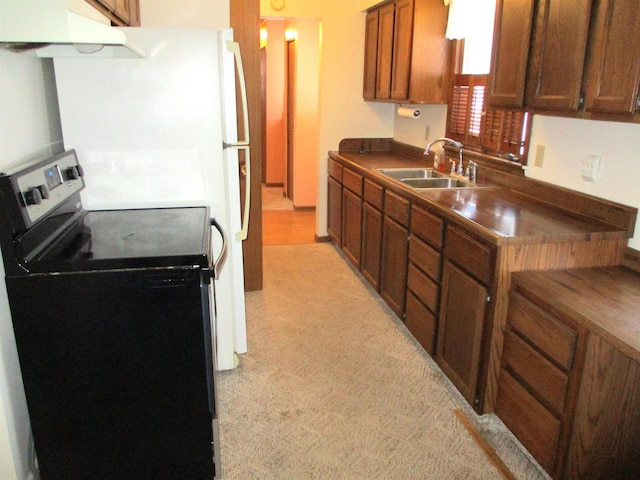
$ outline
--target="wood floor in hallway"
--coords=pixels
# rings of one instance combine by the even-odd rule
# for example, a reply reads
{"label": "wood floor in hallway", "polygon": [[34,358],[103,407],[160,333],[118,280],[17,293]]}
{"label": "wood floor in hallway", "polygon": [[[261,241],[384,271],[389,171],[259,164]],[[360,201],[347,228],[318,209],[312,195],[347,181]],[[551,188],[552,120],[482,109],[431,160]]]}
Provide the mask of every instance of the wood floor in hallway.
{"label": "wood floor in hallway", "polygon": [[315,229],[316,214],[315,210],[304,210],[300,211],[292,210],[264,210],[262,213],[263,246],[304,244],[315,243]]}

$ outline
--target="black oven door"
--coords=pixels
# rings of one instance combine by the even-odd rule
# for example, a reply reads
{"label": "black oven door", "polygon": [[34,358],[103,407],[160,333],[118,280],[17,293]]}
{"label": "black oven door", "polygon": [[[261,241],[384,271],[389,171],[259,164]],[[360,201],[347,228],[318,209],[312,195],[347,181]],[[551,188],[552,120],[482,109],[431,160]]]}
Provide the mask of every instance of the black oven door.
{"label": "black oven door", "polygon": [[161,478],[212,479],[215,472],[212,444],[217,446],[217,432],[213,434],[212,423],[216,419],[213,335],[210,319],[209,279],[204,269],[191,267],[26,275],[7,278],[12,317],[30,417],[42,478],[87,479],[87,474],[96,479]]}

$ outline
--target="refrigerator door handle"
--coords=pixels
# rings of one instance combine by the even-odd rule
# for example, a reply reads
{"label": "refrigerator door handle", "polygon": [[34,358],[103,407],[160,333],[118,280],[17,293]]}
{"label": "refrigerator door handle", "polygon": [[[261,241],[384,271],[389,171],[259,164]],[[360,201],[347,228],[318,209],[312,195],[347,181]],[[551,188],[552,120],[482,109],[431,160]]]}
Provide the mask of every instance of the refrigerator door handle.
{"label": "refrigerator door handle", "polygon": [[248,107],[245,77],[239,43],[231,41],[227,41],[227,50],[234,54],[235,64],[237,71],[242,103],[244,134],[245,139],[234,142],[224,142],[224,148],[236,148],[249,147],[250,141],[249,126]]}
{"label": "refrigerator door handle", "polygon": [[243,66],[239,43],[231,41],[227,41],[227,50],[234,54],[242,102],[244,134],[244,140],[239,140],[236,142],[231,143],[223,142],[223,148],[232,148],[245,151],[245,160],[246,176],[245,187],[244,210],[242,218],[242,227],[240,231],[236,233],[236,239],[242,241],[246,239],[248,234],[248,226],[250,211],[251,179],[251,169],[249,123],[245,76]]}
{"label": "refrigerator door handle", "polygon": [[251,163],[250,148],[248,147],[238,147],[245,150],[245,170],[246,174],[245,179],[245,186],[244,211],[242,219],[242,226],[241,231],[237,232],[236,237],[237,240],[242,241],[246,239],[248,234],[248,226],[250,211],[251,178]]}
{"label": "refrigerator door handle", "polygon": [[213,265],[213,276],[214,280],[220,279],[220,273],[226,261],[228,246],[228,239],[226,233],[219,223],[217,222],[215,218],[211,218],[210,221],[211,225],[219,232],[222,238],[222,248],[220,253],[218,257],[215,261]]}

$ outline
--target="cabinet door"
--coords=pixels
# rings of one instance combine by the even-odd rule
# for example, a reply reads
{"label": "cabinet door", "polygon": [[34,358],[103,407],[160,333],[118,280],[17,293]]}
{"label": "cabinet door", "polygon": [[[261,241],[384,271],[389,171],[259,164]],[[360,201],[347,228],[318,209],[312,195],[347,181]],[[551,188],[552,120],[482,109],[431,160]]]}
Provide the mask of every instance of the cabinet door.
{"label": "cabinet door", "polygon": [[407,274],[408,250],[408,229],[387,216],[385,216],[383,223],[382,265],[380,291],[381,296],[398,317],[402,318],[404,314],[406,292]]}
{"label": "cabinet door", "polygon": [[395,6],[394,2],[384,6],[379,9],[378,37],[377,62],[376,93],[375,95],[377,99],[389,99],[391,91],[392,67]]}
{"label": "cabinet door", "polygon": [[497,0],[491,66],[491,72],[489,77],[486,101],[488,105],[495,107],[509,107],[518,108],[523,106],[524,91],[525,85],[533,14],[534,0]]}
{"label": "cabinet door", "polygon": [[360,265],[362,236],[362,199],[357,195],[346,188],[343,188],[342,207],[342,247],[343,251],[349,260],[359,269]]}
{"label": "cabinet door", "polygon": [[539,0],[536,5],[532,35],[532,43],[529,61],[529,70],[525,95],[525,102],[527,107],[560,111],[577,110],[580,105],[580,98],[591,7],[591,0]]}
{"label": "cabinet door", "polygon": [[381,249],[382,250],[382,229],[383,219],[382,212],[366,202],[363,205],[362,230],[362,243],[361,272],[363,276],[371,285],[376,291],[380,292]]}
{"label": "cabinet door", "polygon": [[409,84],[410,76],[412,44],[413,22],[413,0],[397,0],[395,8],[393,54],[392,60],[393,64],[392,73],[391,98],[395,100],[407,100],[409,97]]}
{"label": "cabinet door", "polygon": [[130,9],[129,0],[116,0],[115,9],[115,14],[120,18],[128,25],[130,24]]}
{"label": "cabinet door", "polygon": [[483,327],[488,295],[487,289],[482,285],[453,264],[447,261],[444,265],[436,361],[448,377],[472,406],[477,409],[480,401],[477,397],[477,387],[479,372]]}
{"label": "cabinet door", "polygon": [[363,91],[363,96],[365,100],[371,100],[375,98],[376,90],[376,73],[377,61],[378,39],[379,10],[375,10],[368,13],[366,17],[365,38],[364,76]]}
{"label": "cabinet door", "polygon": [[592,26],[584,84],[586,110],[613,113],[634,113],[638,108],[638,102],[640,75],[640,11],[637,0],[594,0]]}
{"label": "cabinet door", "polygon": [[342,237],[341,233],[342,229],[342,185],[337,180],[330,176],[328,178],[328,220],[327,231],[330,236],[339,247],[342,243]]}
{"label": "cabinet door", "polygon": [[443,104],[447,103],[450,85],[452,41],[445,37],[448,15],[448,9],[441,0],[415,0],[413,11],[413,31],[412,50],[410,74],[409,103],[426,103]]}

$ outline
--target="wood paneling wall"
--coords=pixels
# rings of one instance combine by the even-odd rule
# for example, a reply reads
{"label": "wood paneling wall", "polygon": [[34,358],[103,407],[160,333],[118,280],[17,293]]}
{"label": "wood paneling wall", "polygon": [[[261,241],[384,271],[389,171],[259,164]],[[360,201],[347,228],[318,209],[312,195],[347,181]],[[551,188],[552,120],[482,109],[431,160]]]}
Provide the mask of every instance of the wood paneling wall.
{"label": "wood paneling wall", "polygon": [[234,38],[240,44],[243,60],[247,90],[247,96],[249,112],[249,126],[251,134],[251,176],[249,180],[251,185],[251,213],[249,223],[248,237],[244,244],[244,265],[245,291],[261,290],[263,285],[262,244],[262,205],[261,194],[262,172],[261,162],[263,145],[262,138],[262,116],[260,48],[259,32],[260,26],[260,7],[259,0],[230,0],[230,20],[231,26],[234,30]]}

